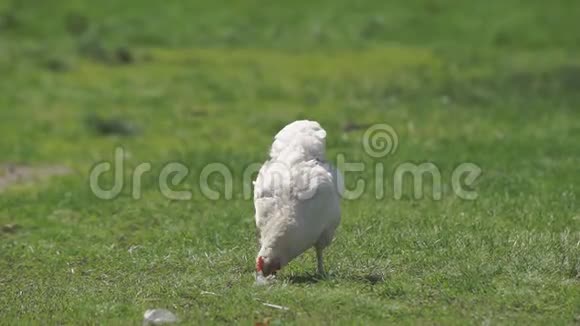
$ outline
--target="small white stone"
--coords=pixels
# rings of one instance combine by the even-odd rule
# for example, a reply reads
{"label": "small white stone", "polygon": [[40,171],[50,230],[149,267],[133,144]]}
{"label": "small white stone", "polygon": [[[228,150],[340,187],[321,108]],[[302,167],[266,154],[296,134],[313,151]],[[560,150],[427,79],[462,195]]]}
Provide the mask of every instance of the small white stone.
{"label": "small white stone", "polygon": [[177,316],[170,311],[165,309],[148,309],[144,314],[143,325],[159,325],[173,323],[177,322],[178,320]]}

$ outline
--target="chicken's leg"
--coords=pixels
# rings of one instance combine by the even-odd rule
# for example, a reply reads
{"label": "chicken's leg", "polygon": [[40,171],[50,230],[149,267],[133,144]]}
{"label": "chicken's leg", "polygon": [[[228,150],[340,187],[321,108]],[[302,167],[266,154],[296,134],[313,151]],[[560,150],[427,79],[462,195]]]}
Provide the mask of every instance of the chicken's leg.
{"label": "chicken's leg", "polygon": [[315,247],[316,251],[317,261],[317,273],[322,276],[326,275],[325,274],[324,266],[323,261],[323,248],[317,247]]}

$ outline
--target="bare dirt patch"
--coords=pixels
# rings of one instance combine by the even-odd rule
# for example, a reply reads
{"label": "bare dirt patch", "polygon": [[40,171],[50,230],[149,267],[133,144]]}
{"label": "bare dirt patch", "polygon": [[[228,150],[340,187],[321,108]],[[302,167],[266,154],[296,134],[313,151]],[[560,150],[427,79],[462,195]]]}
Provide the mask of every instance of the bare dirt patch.
{"label": "bare dirt patch", "polygon": [[15,164],[0,164],[0,193],[4,191],[12,185],[26,183],[44,179],[53,176],[66,175],[71,173],[71,170],[67,167],[59,165],[43,166],[30,166]]}

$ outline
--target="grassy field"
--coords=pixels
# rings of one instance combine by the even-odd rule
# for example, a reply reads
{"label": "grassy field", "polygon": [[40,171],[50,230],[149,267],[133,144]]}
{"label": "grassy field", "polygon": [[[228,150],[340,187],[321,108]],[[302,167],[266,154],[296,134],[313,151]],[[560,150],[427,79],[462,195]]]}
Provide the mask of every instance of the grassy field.
{"label": "grassy field", "polygon": [[[175,311],[184,324],[238,323],[243,324],[580,324],[580,22],[580,1],[495,1],[482,2],[418,0],[401,2],[299,1],[278,4],[254,1],[66,1],[0,0],[0,167],[0,260],[0,324],[139,324],[146,309],[162,307]],[[315,253],[309,252],[284,269],[273,287],[255,287],[253,270],[256,248],[252,201],[242,198],[242,171],[251,163],[264,161],[274,133],[286,123],[303,118],[318,120],[328,132],[328,157],[332,162],[341,153],[351,162],[366,162],[367,170],[345,176],[350,189],[358,179],[368,180],[368,190],[360,199],[343,201],[343,221],[333,244],[327,251],[328,278],[315,278]],[[413,199],[409,187],[401,200],[393,200],[392,171],[403,162],[431,162],[438,166],[447,185],[454,166],[471,161],[482,168],[475,201],[463,201],[446,190],[442,200]],[[125,148],[125,188],[116,200],[100,200],[89,190],[89,171],[98,161],[112,161],[115,147]],[[199,191],[199,174],[205,165],[219,161],[233,170],[234,199],[209,200]],[[360,142],[365,129],[346,127],[388,123],[399,135],[398,151],[380,160],[366,155]],[[187,201],[169,200],[160,193],[157,178],[166,162],[180,162],[192,169],[186,181],[175,188],[192,190],[194,197]],[[143,177],[141,200],[132,199],[130,174],[141,162],[150,162],[153,170]],[[373,164],[385,165],[385,199],[375,200]],[[223,180],[212,177],[212,188],[223,188]],[[263,302],[289,307],[282,311],[265,306]]]}

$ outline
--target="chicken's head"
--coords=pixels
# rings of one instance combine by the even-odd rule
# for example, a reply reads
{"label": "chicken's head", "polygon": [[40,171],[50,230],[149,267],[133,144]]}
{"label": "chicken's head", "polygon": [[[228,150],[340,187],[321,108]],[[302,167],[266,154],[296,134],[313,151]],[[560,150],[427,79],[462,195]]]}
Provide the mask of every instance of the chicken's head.
{"label": "chicken's head", "polygon": [[258,256],[256,262],[256,272],[258,273],[262,273],[263,276],[275,275],[277,271],[281,268],[280,260],[278,259],[273,259],[268,257],[262,256]]}

